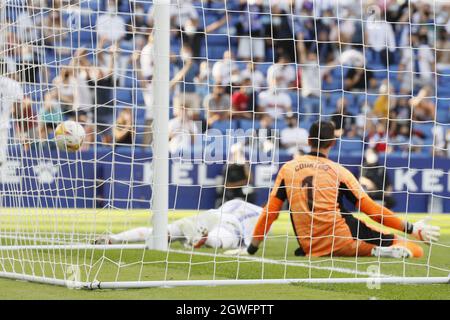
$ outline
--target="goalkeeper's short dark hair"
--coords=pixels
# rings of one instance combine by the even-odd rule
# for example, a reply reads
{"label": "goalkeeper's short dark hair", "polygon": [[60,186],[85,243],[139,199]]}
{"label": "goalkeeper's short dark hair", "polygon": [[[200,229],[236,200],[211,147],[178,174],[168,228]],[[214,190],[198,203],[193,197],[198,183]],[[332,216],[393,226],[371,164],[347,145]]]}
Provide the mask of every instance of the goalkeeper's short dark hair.
{"label": "goalkeeper's short dark hair", "polygon": [[335,126],[333,122],[329,121],[320,120],[313,123],[310,128],[309,133],[309,143],[312,148],[320,149],[321,148],[326,148],[330,147],[335,140]]}

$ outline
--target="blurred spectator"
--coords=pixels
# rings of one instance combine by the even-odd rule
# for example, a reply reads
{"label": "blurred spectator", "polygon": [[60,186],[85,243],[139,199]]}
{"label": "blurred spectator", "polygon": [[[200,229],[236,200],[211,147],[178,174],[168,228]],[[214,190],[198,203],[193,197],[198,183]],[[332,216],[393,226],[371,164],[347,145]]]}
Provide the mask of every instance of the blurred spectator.
{"label": "blurred spectator", "polygon": [[99,38],[111,42],[115,42],[119,41],[125,37],[126,31],[126,23],[122,16],[119,15],[118,4],[118,0],[107,0],[106,11],[97,18],[96,30]]}
{"label": "blurred spectator", "polygon": [[[145,11],[144,3],[139,1],[131,1],[127,9],[131,11],[129,16],[130,20],[126,25],[126,31],[124,39],[125,41],[129,41],[136,49],[140,49],[144,46],[147,39],[151,31],[148,25],[147,13]],[[120,4],[122,0],[119,0],[119,7],[123,7]]]}
{"label": "blurred spectator", "polygon": [[433,128],[434,143],[433,154],[433,155],[445,157],[450,157],[450,130],[447,126],[441,125],[436,124]]}
{"label": "blurred spectator", "polygon": [[[106,67],[92,66],[89,70],[89,79],[88,83],[94,93],[94,106],[95,106],[93,118],[94,118],[93,122],[97,124],[97,134],[101,134],[103,143],[111,143],[112,137],[111,127],[114,117],[114,109],[115,101],[114,90],[116,83],[114,71],[117,52],[117,44],[113,44],[108,50],[111,55],[108,66]],[[106,51],[102,50],[99,54],[99,60],[103,59],[104,52]]]}
{"label": "blurred spectator", "polygon": [[279,137],[279,133],[274,127],[274,122],[271,116],[267,114],[263,114],[260,119],[260,123],[259,127],[256,131],[258,144],[259,148],[264,152],[269,152],[273,150],[276,146]]}
{"label": "blurred spectator", "polygon": [[390,209],[394,207],[396,203],[395,199],[392,195],[393,188],[386,170],[386,166],[378,163],[378,154],[372,149],[367,149],[364,156],[364,162],[361,168],[360,177],[359,181],[371,198],[375,200],[382,201],[384,206]]}
{"label": "blurred spectator", "polygon": [[144,113],[145,123],[144,121],[145,130],[143,138],[143,145],[147,146],[151,144],[152,140],[152,133],[151,128],[153,120],[153,87],[152,83],[153,79],[154,62],[153,35],[154,34],[150,33],[147,38],[147,42],[139,54],[138,52],[133,53],[135,62],[139,59],[138,78],[140,81],[140,85],[143,89],[143,97],[145,105],[145,115]]}
{"label": "blurred spectator", "polygon": [[340,66],[340,65],[348,67],[360,68],[364,68],[365,62],[365,58],[363,53],[359,50],[352,48],[348,48],[350,49],[343,50],[340,54],[334,61],[330,62],[331,67],[332,66]]}
{"label": "blurred spectator", "polygon": [[250,62],[246,64],[246,68],[242,71],[240,75],[242,79],[250,79],[250,82],[252,86],[255,91],[259,91],[265,88],[266,84],[266,79],[263,73],[259,70],[255,68],[255,64],[252,62]]}
{"label": "blurred spectator", "polygon": [[418,35],[415,34],[411,35],[412,46],[408,48],[404,48],[402,51],[402,57],[399,66],[398,78],[401,83],[402,89],[403,89],[413,92],[414,88],[426,86],[424,85],[434,86],[435,59],[434,58],[435,54],[428,44],[428,39],[426,34]]}
{"label": "blurred spectator", "polygon": [[337,23],[335,18],[325,18],[320,20],[320,23],[317,24],[317,42],[313,51],[316,55],[316,59],[318,64],[322,65],[326,64],[334,59],[334,52],[338,42],[338,37],[337,30],[339,29],[336,24]]}
{"label": "blurred spectator", "polygon": [[78,114],[86,114],[91,121],[92,117],[93,95],[89,83],[89,71],[91,67],[91,64],[87,58],[88,52],[85,48],[80,48],[74,53],[74,57],[69,65],[69,66],[73,68],[75,74],[74,75],[76,86],[74,97],[74,104],[73,108]]}
{"label": "blurred spectator", "polygon": [[219,196],[220,200],[227,201],[235,199],[242,199],[252,203],[254,201],[251,186],[251,176],[250,167],[245,158],[244,150],[242,144],[236,143],[231,146],[227,165],[223,166],[224,186],[224,193],[223,197]]}
{"label": "blurred spectator", "polygon": [[45,96],[45,102],[48,104],[55,104],[59,105],[59,108],[65,115],[69,115],[74,112],[74,102],[77,88],[77,84],[74,75],[74,70],[70,66],[62,67],[60,74],[53,79],[54,88],[47,92]]}
{"label": "blurred spectator", "polygon": [[[170,9],[171,29],[175,29],[180,31],[185,30],[188,23],[194,21],[198,20],[198,13],[193,4],[191,0],[171,0]],[[150,27],[153,27],[154,19],[154,6],[152,6],[149,11],[148,16],[148,23]]]}
{"label": "blurred spectator", "polygon": [[296,115],[292,114],[288,114],[286,120],[287,124],[287,128],[282,129],[280,135],[280,147],[287,150],[289,154],[295,155],[300,153],[301,154],[305,154],[310,152],[310,148],[308,144],[308,132],[306,129],[298,127],[298,120]]}
{"label": "blurred spectator", "polygon": [[235,91],[232,96],[233,119],[237,119],[242,118],[252,119],[254,114],[255,98],[256,95],[251,82],[251,78],[243,78],[239,90]]}
{"label": "blurred spectator", "polygon": [[286,12],[278,2],[273,1],[270,2],[271,6],[271,17],[269,26],[270,28],[268,34],[272,39],[275,60],[277,60],[282,56],[286,57],[289,62],[295,62],[295,45],[293,40],[295,39],[292,27],[292,17],[291,13]]}
{"label": "blurred spectator", "polygon": [[265,39],[266,31],[265,18],[270,19],[269,14],[265,9],[262,0],[257,0],[252,2],[248,2],[244,0],[240,0],[240,4],[238,8],[239,16],[235,25],[236,31],[236,35],[238,38],[238,51],[237,56],[239,60],[261,62],[265,60]]}
{"label": "blurred spectator", "polygon": [[424,143],[424,139],[427,135],[423,132],[411,129],[411,121],[398,126],[396,131],[391,134],[390,144],[394,146],[395,151],[399,151],[407,154],[421,151],[421,147]]}
{"label": "blurred spectator", "polygon": [[368,129],[368,133],[365,139],[369,146],[369,147],[373,149],[377,152],[388,152],[388,148],[387,139],[388,136],[387,131],[387,123],[385,122],[379,122],[374,125],[371,125]]}
{"label": "blurred spectator", "polygon": [[[436,58],[437,68],[439,69],[446,68],[450,67],[450,35],[444,27],[440,27],[439,29],[438,27],[438,35],[436,41]],[[450,24],[450,18],[449,20],[449,26]]]}
{"label": "blurred spectator", "polygon": [[206,96],[203,103],[205,111],[207,112],[207,121],[208,125],[212,125],[216,121],[220,120],[224,120],[228,118],[231,111],[231,102],[230,95],[225,92],[225,88],[222,86],[215,85],[212,92]]}
{"label": "blurred spectator", "polygon": [[[171,26],[172,34],[181,39],[183,46],[187,45],[191,47],[193,56],[197,58],[200,56],[201,47],[206,34],[211,33],[223,26],[227,21],[225,13],[221,18],[216,20],[212,23],[204,27],[203,24],[199,23],[199,15],[191,0],[171,0],[170,12]],[[150,27],[153,27],[154,19],[154,6],[152,6],[148,15],[148,23]]]}
{"label": "blurred spectator", "polygon": [[[20,50],[20,46],[17,42],[17,38],[13,32],[8,32],[5,28],[5,32],[0,32],[0,46],[2,49],[0,53],[0,60],[2,75],[9,74],[16,74],[17,69],[17,65],[16,58],[19,54]],[[13,77],[17,80],[20,78],[15,76]]]}
{"label": "blurred spectator", "polygon": [[350,68],[345,76],[344,85],[344,89],[347,91],[366,92],[370,92],[372,88],[376,87],[376,80],[373,75],[372,71],[365,68],[354,67],[356,68]]}
{"label": "blurred spectator", "polygon": [[36,41],[41,38],[40,29],[35,27],[39,26],[42,22],[42,15],[39,6],[40,4],[36,3],[36,8],[31,2],[33,1],[28,1],[26,5],[21,8],[23,9],[19,11],[15,21],[16,34],[18,38],[19,42],[24,43],[32,42]]}
{"label": "blurred spectator", "polygon": [[35,46],[30,43],[25,43],[20,45],[20,49],[19,54],[16,61],[19,67],[16,71],[17,71],[20,79],[24,82],[31,83],[35,83],[39,81],[39,76],[40,66],[42,58],[35,49]]}
{"label": "blurred spectator", "polygon": [[390,114],[391,122],[393,119],[400,123],[405,122],[409,122],[411,118],[411,108],[409,104],[409,98],[411,97],[403,92],[400,92],[400,94],[395,100],[396,103],[394,108],[390,110]]}
{"label": "blurred spectator", "polygon": [[121,145],[130,145],[134,143],[134,137],[135,135],[133,125],[133,113],[131,108],[125,106],[120,112],[116,119],[113,134],[113,140],[116,144]]}
{"label": "blurred spectator", "polygon": [[200,57],[201,51],[201,46],[204,45],[204,41],[206,34],[214,33],[214,31],[222,27],[227,21],[227,16],[224,14],[221,18],[215,21],[209,25],[205,28],[201,25],[199,23],[198,19],[191,19],[187,20],[182,30],[182,42],[183,46],[188,46],[192,48],[192,55],[196,58]]}
{"label": "blurred spectator", "polygon": [[206,95],[208,94],[210,85],[211,85],[212,80],[210,76],[211,74],[210,66],[209,61],[202,61],[199,66],[199,71],[198,75],[194,78],[195,84],[196,92],[199,97],[200,101],[203,101]]}
{"label": "blurred spectator", "polygon": [[29,148],[31,144],[39,138],[38,116],[33,108],[31,98],[25,97],[21,103],[16,103],[12,110],[12,118],[14,122],[14,131],[15,137],[19,139],[19,142],[23,145],[25,150]]}
{"label": "blurred spectator", "polygon": [[53,83],[54,87],[45,94],[44,98],[44,102],[48,109],[56,109],[63,113],[65,117],[73,116],[76,112],[76,107],[79,103],[78,101],[82,96],[78,91],[80,87],[78,87],[73,67],[67,66],[62,68],[60,74],[54,78]]}
{"label": "blurred spectator", "polygon": [[13,110],[21,110],[23,99],[24,101],[24,92],[22,87],[20,83],[14,79],[13,74],[8,73],[3,69],[7,66],[3,65],[0,65],[2,68],[0,71],[0,90],[1,104],[0,115],[1,119],[0,124],[0,163],[5,163],[7,155],[9,128],[9,124],[11,120],[11,114]]}
{"label": "blurred spectator", "polygon": [[56,9],[51,10],[44,20],[42,29],[43,29],[42,33],[44,44],[47,48],[52,48],[57,55],[66,55],[70,53],[70,48],[65,45],[69,38],[69,34],[68,29],[62,19],[62,10],[54,8]]}
{"label": "blurred spectator", "polygon": [[182,47],[180,54],[180,58],[175,61],[178,71],[172,79],[171,78],[170,85],[171,89],[176,88],[175,92],[179,99],[183,99],[183,105],[187,108],[192,110],[196,119],[200,111],[200,100],[196,90],[195,79],[199,72],[199,67],[197,61],[194,60],[192,56],[192,49],[186,45]]}
{"label": "blurred spectator", "polygon": [[315,4],[311,1],[294,0],[296,1],[292,9],[294,14],[293,21],[293,26],[296,39],[298,41],[306,40],[305,45],[309,51],[313,45],[316,38],[316,23],[314,17],[314,7],[318,8],[317,7],[317,3]]}
{"label": "blurred spectator", "polygon": [[376,100],[375,99],[373,110],[373,114],[377,117],[381,119],[387,120],[389,116],[390,111],[395,107],[396,101],[393,88],[389,86],[388,80],[384,80],[380,87],[379,92],[380,94]]}
{"label": "blurred spectator", "polygon": [[270,87],[275,81],[278,89],[297,89],[297,74],[296,69],[294,64],[290,62],[287,56],[281,55],[277,62],[269,67],[267,71],[267,83]]}
{"label": "blurred spectator", "polygon": [[394,63],[394,56],[393,54],[396,49],[396,44],[395,35],[391,24],[385,21],[380,20],[384,15],[379,16],[376,14],[372,14],[372,19],[367,21],[365,28],[365,45],[367,45],[369,53],[371,53],[372,57],[371,61],[376,61],[386,66]]}
{"label": "blurred spectator", "polygon": [[223,59],[218,61],[213,65],[212,72],[213,80],[216,85],[223,85],[225,86],[231,84],[231,78],[233,74],[239,74],[240,70],[233,59],[233,53],[230,51],[225,51],[223,55]]}
{"label": "blurred spectator", "polygon": [[179,154],[184,151],[191,150],[190,148],[195,141],[196,134],[197,136],[200,132],[194,121],[192,119],[192,112],[183,108],[178,108],[174,110],[175,117],[169,120],[168,128],[169,134],[169,151],[173,154]]}
{"label": "blurred spectator", "polygon": [[337,34],[329,37],[337,41],[341,42],[343,44],[362,44],[362,21],[359,19],[360,15],[358,15],[357,11],[360,11],[361,8],[356,8],[349,5],[344,9],[340,9],[339,22],[339,28],[335,25],[331,32],[335,32]]}
{"label": "blurred spectator", "polygon": [[258,112],[262,112],[266,114],[275,119],[283,119],[287,113],[292,111],[292,101],[289,95],[283,90],[278,88],[278,81],[275,77],[270,85],[268,90],[261,91],[258,96]]}
{"label": "blurred spectator", "polygon": [[431,88],[426,86],[422,88],[416,96],[410,99],[409,103],[411,107],[413,120],[424,121],[435,120],[436,105],[433,101],[434,94],[431,89]]}
{"label": "blurred spectator", "polygon": [[300,33],[299,37],[298,46],[300,55],[299,59],[300,63],[301,89],[302,97],[307,98],[303,104],[304,110],[301,112],[308,114],[313,112],[318,113],[320,109],[320,102],[319,98],[321,93],[322,77],[321,71],[319,64],[317,53],[313,51],[307,51],[303,41],[303,37]]}
{"label": "blurred spectator", "polygon": [[348,111],[348,101],[343,97],[338,99],[336,103],[336,109],[335,114],[331,117],[331,121],[334,123],[336,130],[336,136],[340,137],[343,136],[350,137],[354,137],[357,135],[356,118],[353,114]]}

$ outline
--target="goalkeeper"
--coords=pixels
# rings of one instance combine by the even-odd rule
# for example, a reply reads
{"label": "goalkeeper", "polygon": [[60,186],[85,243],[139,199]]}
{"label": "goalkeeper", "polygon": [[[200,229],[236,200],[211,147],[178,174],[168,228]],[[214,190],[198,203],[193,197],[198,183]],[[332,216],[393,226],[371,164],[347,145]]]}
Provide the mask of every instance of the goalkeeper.
{"label": "goalkeeper", "polygon": [[[249,245],[252,239],[253,230],[260,214],[263,208],[241,200],[236,199],[225,202],[219,209],[212,209],[201,213],[195,216],[182,218],[168,225],[168,236],[169,242],[174,242],[178,241],[184,243],[186,247],[191,247],[198,248],[204,245],[213,248],[234,249]],[[152,236],[153,229],[146,227],[139,227],[119,233],[100,237],[95,240],[94,244],[116,244],[138,242],[142,242]]]}
{"label": "goalkeeper", "polygon": [[365,192],[351,172],[340,165],[328,159],[329,150],[335,145],[335,128],[332,122],[325,121],[315,123],[310,127],[309,142],[312,152],[308,155],[300,156],[283,165],[278,174],[267,204],[264,208],[255,227],[251,244],[244,250],[230,250],[229,254],[254,254],[257,250],[271,226],[278,216],[284,202],[288,201],[293,226],[299,245],[295,253],[299,256],[307,255],[314,256],[376,256],[398,258],[420,257],[424,254],[422,247],[416,243],[394,234],[383,233],[374,228],[367,225],[347,212],[342,204],[345,197],[373,220],[383,225],[410,235],[420,241],[427,243],[438,240],[440,233],[439,227],[427,225],[427,219],[411,224],[395,216],[393,212],[373,201]]}

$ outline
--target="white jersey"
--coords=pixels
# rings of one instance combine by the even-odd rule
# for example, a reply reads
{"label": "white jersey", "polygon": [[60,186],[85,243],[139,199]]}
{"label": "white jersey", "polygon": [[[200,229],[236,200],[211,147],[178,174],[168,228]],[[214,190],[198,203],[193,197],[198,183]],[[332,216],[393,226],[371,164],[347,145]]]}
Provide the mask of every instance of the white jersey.
{"label": "white jersey", "polygon": [[215,228],[219,223],[220,219],[220,215],[215,209],[200,213],[196,215],[180,219],[168,225],[168,229],[171,241],[182,241],[191,242],[193,238],[198,237],[202,230],[211,230]]}
{"label": "white jersey", "polygon": [[8,133],[10,126],[11,114],[13,107],[16,102],[21,102],[24,97],[23,89],[21,85],[16,81],[7,77],[0,77],[0,143],[2,147],[2,150],[0,150],[0,161],[4,161],[6,160],[8,140]]}
{"label": "white jersey", "polygon": [[220,208],[216,209],[222,217],[219,227],[224,227],[228,229],[237,236],[243,240],[246,246],[249,245],[253,235],[253,231],[257,221],[262,211],[262,207],[249,203],[239,199],[235,199],[224,203]]}
{"label": "white jersey", "polygon": [[210,232],[218,228],[223,228],[227,230],[237,238],[243,240],[246,245],[250,243],[252,236],[254,227],[263,208],[237,199],[226,202],[219,208],[206,211],[194,216],[183,218],[174,222],[169,225],[169,233],[172,241],[182,241],[191,242],[193,238],[198,238],[203,230]]}

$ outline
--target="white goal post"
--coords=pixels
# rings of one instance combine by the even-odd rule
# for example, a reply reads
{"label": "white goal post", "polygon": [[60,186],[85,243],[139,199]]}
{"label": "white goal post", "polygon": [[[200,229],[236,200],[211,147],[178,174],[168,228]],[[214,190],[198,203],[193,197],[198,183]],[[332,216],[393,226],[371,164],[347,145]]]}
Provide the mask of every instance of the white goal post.
{"label": "white goal post", "polygon": [[[0,0],[0,277],[88,290],[163,287],[279,284],[439,284],[450,284],[449,254],[450,180],[450,90],[450,6],[443,1],[420,0],[382,7],[376,1],[174,0]],[[298,235],[291,207],[285,204],[254,257],[245,250],[281,167],[292,159],[309,153],[308,131],[316,120],[329,120],[336,126],[336,144],[330,152],[330,158],[350,171],[368,194],[412,224],[426,217],[441,228],[442,239],[427,245],[403,231],[394,231],[375,223],[355,206],[353,221],[373,226],[367,243],[384,243],[383,233],[389,233],[390,244],[404,236],[423,252],[419,258],[338,255],[334,246],[341,236],[334,234],[336,220],[348,221],[344,206],[353,204],[342,201],[335,205],[333,233],[314,237],[316,218],[310,219],[309,234]],[[54,139],[56,125],[65,120],[78,121],[86,131],[85,141],[78,152],[57,149]],[[322,255],[301,254],[298,249],[305,237],[313,241],[330,239],[330,253]],[[299,187],[308,199],[311,185],[302,182]],[[238,254],[230,255],[229,249],[243,249]]]}
{"label": "white goal post", "polygon": [[148,245],[150,249],[167,250],[168,244],[167,235],[169,192],[169,165],[168,161],[169,157],[169,149],[168,145],[169,137],[169,77],[170,71],[169,67],[170,51],[170,0],[161,0],[154,3],[154,48],[155,66],[153,82],[154,102],[154,146],[153,150],[154,154],[153,162],[154,168],[153,179],[154,177],[153,187],[152,224],[154,229],[153,238],[148,240]]}

